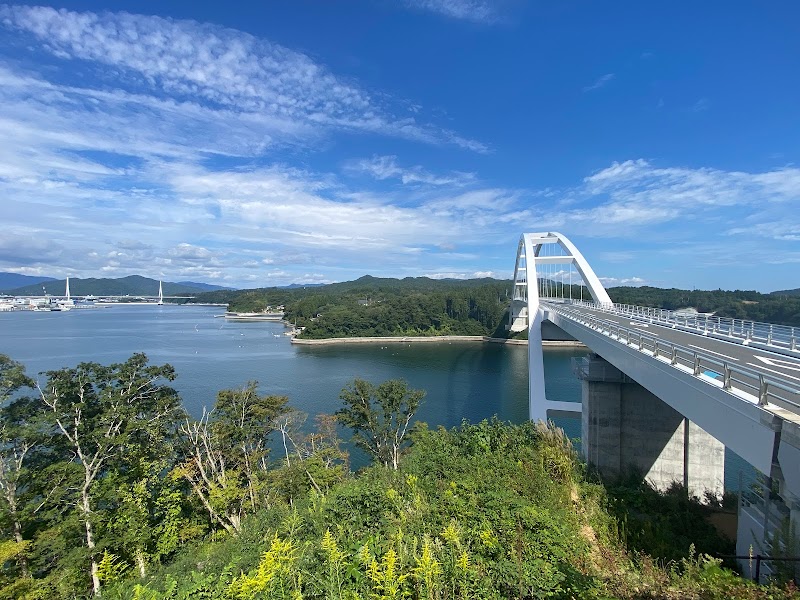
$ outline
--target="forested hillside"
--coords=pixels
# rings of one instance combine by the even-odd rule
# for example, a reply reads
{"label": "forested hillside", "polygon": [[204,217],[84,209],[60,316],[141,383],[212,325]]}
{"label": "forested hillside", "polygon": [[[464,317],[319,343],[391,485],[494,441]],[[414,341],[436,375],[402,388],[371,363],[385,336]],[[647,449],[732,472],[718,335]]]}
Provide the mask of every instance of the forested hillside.
{"label": "forested hillside", "polygon": [[473,286],[451,286],[428,290],[412,287],[360,286],[334,293],[309,295],[286,306],[286,318],[306,327],[302,338],[317,338],[368,336],[489,335],[500,329],[501,333],[508,302],[506,295],[508,288],[508,282],[495,282],[490,284],[480,283]]}
{"label": "forested hillside", "polygon": [[462,280],[437,280],[426,278],[385,279],[366,276],[354,281],[309,288],[273,288],[204,294],[196,298],[196,302],[230,302],[229,310],[245,312],[264,310],[268,307],[285,306],[286,321],[307,328],[301,337],[315,339],[320,338],[361,336],[480,335],[503,334],[504,317],[512,282],[492,279]]}
{"label": "forested hillside", "polygon": [[771,295],[778,296],[800,296],[800,287],[795,289],[783,290],[772,292]]}
{"label": "forested hillside", "polygon": [[[385,279],[366,276],[354,281],[307,288],[273,288],[205,293],[197,297],[196,302],[228,303],[231,311],[249,312],[284,305],[288,321],[307,328],[302,337],[313,338],[407,335],[490,335],[505,336],[504,319],[512,289],[511,280],[478,279],[474,280],[436,280],[425,278]],[[608,292],[614,302],[670,309],[690,308],[723,316],[800,326],[800,297],[789,292],[764,294],[755,291],[693,290],[666,289],[643,286],[609,288]],[[580,288],[573,285],[573,298],[582,297]],[[588,293],[584,288],[583,297],[589,299]]]}

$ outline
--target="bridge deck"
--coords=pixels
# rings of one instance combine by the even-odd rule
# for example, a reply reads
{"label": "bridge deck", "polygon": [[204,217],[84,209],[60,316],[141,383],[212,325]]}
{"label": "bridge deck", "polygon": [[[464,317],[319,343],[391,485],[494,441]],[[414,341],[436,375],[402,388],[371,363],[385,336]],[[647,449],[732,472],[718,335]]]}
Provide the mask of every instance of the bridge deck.
{"label": "bridge deck", "polygon": [[[763,407],[781,418],[800,424],[800,359],[785,354],[747,345],[740,339],[725,340],[719,337],[711,337],[698,332],[683,330],[648,319],[587,306],[580,306],[545,302],[545,306],[593,317],[599,320],[672,344],[709,356],[724,364],[743,371],[739,376],[741,386],[733,385],[730,391],[743,399],[757,402],[758,379],[756,374],[763,374],[766,378],[780,382],[790,389],[781,391],[781,399],[790,402],[782,406],[769,403]],[[722,374],[712,369],[702,371],[711,384],[722,378]]]}
{"label": "bridge deck", "polygon": [[[742,347],[743,354],[732,352],[733,344],[706,338],[702,335],[653,326],[625,317],[583,307],[577,308],[564,303],[543,301],[541,305],[545,318],[588,346],[610,363],[731,449],[764,474],[771,475],[776,454],[788,456],[781,461],[789,470],[796,469],[800,451],[800,439],[791,432],[800,431],[800,382],[784,377],[796,363],[789,363],[781,373],[768,372],[748,365],[762,362],[754,356],[766,356],[762,351]],[[800,498],[800,481],[792,486],[794,496]],[[766,357],[771,359],[775,356],[767,352]]]}
{"label": "bridge deck", "polygon": [[636,327],[651,335],[667,341],[707,352],[757,371],[762,370],[797,383],[800,388],[800,359],[763,349],[744,345],[741,340],[735,339],[729,341],[700,334],[681,330],[657,323],[650,322],[645,318],[637,319],[627,315],[619,315],[596,309],[582,307],[578,309],[601,319],[612,321],[624,327]]}

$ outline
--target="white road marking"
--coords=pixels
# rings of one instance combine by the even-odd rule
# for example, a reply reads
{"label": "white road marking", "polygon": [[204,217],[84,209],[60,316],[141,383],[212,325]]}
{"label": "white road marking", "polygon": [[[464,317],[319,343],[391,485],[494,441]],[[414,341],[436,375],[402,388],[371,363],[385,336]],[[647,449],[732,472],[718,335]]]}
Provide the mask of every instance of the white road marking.
{"label": "white road marking", "polygon": [[636,322],[630,322],[630,325],[637,327],[649,328],[648,327],[650,326],[648,324],[644,324]]}
{"label": "white road marking", "polygon": [[769,371],[780,375],[783,377],[795,380],[800,382],[800,378],[766,367],[761,364],[753,363],[746,363],[750,366],[756,367],[757,369]]}
{"label": "white road marking", "polygon": [[706,349],[697,345],[689,344],[688,346],[699,350],[729,359],[735,361],[739,361],[739,359],[734,357],[729,356],[721,353]]}
{"label": "white road marking", "polygon": [[754,358],[759,360],[769,365],[800,372],[800,365],[793,361],[788,361],[774,358],[759,356],[761,355],[754,355]]}

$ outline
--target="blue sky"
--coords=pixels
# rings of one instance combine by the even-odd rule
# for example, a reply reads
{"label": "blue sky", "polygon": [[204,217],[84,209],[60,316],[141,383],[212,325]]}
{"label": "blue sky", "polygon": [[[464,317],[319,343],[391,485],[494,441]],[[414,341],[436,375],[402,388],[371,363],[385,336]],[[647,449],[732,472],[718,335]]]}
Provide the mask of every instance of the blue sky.
{"label": "blue sky", "polygon": [[558,230],[572,239],[607,285],[648,284],[664,287],[776,290],[800,286],[800,6],[795,2],[717,2],[628,3],[461,0],[399,0],[256,2],[138,2],[0,5],[0,270],[53,276],[116,277],[131,274],[250,287],[349,280],[360,276],[511,277],[520,233]]}

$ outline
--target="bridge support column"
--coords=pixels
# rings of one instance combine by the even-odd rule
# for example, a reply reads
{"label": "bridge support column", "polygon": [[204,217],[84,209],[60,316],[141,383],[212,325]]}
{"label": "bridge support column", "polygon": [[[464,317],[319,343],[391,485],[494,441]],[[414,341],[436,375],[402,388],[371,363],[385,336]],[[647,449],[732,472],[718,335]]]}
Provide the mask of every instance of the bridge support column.
{"label": "bridge support column", "polygon": [[719,495],[723,493],[724,471],[724,445],[644,388],[597,355],[591,355],[578,365],[578,375],[582,380],[582,446],[585,460],[596,467],[604,477],[615,479],[633,471],[639,472],[658,489],[664,490],[674,482],[681,483],[692,494],[700,496],[707,490]]}

